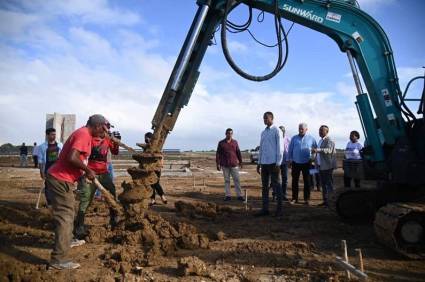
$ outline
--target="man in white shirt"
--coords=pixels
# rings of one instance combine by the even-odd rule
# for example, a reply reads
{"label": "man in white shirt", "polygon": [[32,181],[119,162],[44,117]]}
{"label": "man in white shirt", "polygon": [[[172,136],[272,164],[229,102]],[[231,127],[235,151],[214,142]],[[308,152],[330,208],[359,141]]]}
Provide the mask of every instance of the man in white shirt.
{"label": "man in white shirt", "polygon": [[283,138],[283,153],[282,162],[280,167],[281,173],[281,183],[282,187],[283,201],[287,202],[288,201],[287,194],[288,172],[288,165],[287,161],[289,145],[291,140],[291,138],[285,135],[286,131],[285,127],[283,125],[279,126],[280,131],[281,130]]}
{"label": "man in white shirt", "polygon": [[270,181],[274,191],[276,191],[277,205],[275,216],[282,216],[282,187],[279,178],[280,170],[280,166],[282,162],[283,154],[283,138],[281,132],[277,127],[273,125],[273,112],[266,112],[263,116],[264,123],[266,127],[261,134],[260,147],[258,160],[257,171],[261,175],[262,185],[262,210],[255,216],[264,216],[269,215],[269,193]]}

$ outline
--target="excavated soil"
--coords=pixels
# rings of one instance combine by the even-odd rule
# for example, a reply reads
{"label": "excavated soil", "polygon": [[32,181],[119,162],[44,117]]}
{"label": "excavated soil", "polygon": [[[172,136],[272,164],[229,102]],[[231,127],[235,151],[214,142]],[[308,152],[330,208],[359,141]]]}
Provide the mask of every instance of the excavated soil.
{"label": "excavated soil", "polygon": [[[50,211],[46,208],[35,209],[35,203],[42,183],[36,169],[7,167],[5,163],[0,169],[0,281],[346,281],[345,272],[335,264],[335,255],[341,255],[340,244],[343,239],[347,241],[350,261],[356,265],[355,248],[362,248],[366,272],[372,281],[425,281],[425,262],[408,260],[376,242],[372,225],[352,225],[342,222],[330,211],[320,206],[321,192],[312,191],[312,206],[284,204],[284,214],[283,218],[265,217],[254,217],[253,213],[261,207],[260,180],[253,165],[246,164],[241,173],[242,188],[248,191],[248,204],[237,201],[235,197],[229,202],[224,202],[222,174],[215,170],[214,156],[206,154],[192,154],[185,157],[190,158],[195,177],[162,178],[161,182],[167,194],[168,204],[151,205],[147,212],[142,204],[132,209],[132,216],[120,218],[119,226],[112,230],[108,225],[109,210],[103,201],[95,200],[88,212],[86,222],[90,229],[86,245],[71,249],[71,257],[82,265],[80,269],[72,271],[60,271],[48,269],[47,265],[54,238]],[[131,181],[129,176],[116,179],[118,194],[122,192],[121,181]],[[336,186],[342,185],[342,174],[340,170],[335,175]],[[276,206],[271,201],[271,212]]]}

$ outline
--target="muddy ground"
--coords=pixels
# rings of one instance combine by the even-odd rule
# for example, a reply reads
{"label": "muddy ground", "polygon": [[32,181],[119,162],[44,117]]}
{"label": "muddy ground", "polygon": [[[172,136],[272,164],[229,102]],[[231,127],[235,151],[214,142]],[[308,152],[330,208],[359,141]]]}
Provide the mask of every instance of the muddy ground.
{"label": "muddy ground", "polygon": [[[248,191],[249,203],[247,211],[244,204],[235,200],[224,202],[223,176],[215,170],[214,156],[206,154],[190,154],[191,165],[195,177],[163,177],[162,183],[169,201],[165,206],[158,198],[158,204],[150,208],[148,212],[133,219],[131,223],[123,221],[118,229],[112,231],[108,226],[108,211],[103,201],[95,201],[88,214],[86,223],[92,228],[86,244],[71,250],[71,257],[82,265],[80,269],[72,271],[56,271],[46,267],[53,242],[51,215],[47,208],[34,209],[41,182],[37,169],[13,167],[1,161],[0,174],[0,281],[225,281],[346,281],[345,273],[335,263],[335,255],[341,255],[340,246],[342,238],[348,241],[350,261],[356,264],[355,249],[362,248],[366,272],[372,281],[425,281],[425,262],[406,259],[376,242],[372,225],[352,225],[341,222],[329,209],[316,206],[321,203],[321,192],[312,191],[312,202],[310,206],[284,204],[284,214],[282,218],[267,217],[261,218],[253,217],[253,213],[261,207],[261,197],[260,180],[255,171],[255,165],[245,163],[241,176],[242,187]],[[335,172],[336,187],[342,186],[342,170]],[[119,176],[115,181],[119,191],[120,182],[130,180],[130,176]],[[271,211],[275,208],[272,202]]]}

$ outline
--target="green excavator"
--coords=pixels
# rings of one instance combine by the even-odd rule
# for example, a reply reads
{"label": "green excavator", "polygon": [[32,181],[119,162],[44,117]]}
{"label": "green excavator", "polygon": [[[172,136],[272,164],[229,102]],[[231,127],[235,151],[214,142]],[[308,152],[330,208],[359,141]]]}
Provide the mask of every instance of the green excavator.
{"label": "green excavator", "polygon": [[[286,63],[288,55],[288,34],[282,23],[282,19],[313,29],[330,37],[347,56],[357,90],[355,103],[366,139],[365,146],[362,152],[363,160],[361,164],[365,179],[377,181],[375,188],[339,189],[333,196],[333,208],[343,220],[374,220],[374,226],[378,240],[404,255],[413,258],[425,258],[425,89],[420,98],[412,99],[406,96],[410,84],[425,78],[421,76],[413,78],[409,83],[405,93],[401,91],[390,43],[383,29],[370,15],[362,11],[356,0],[197,0],[198,9],[152,121],[154,136],[151,144],[144,147],[144,152],[133,156],[141,165],[137,168],[132,168],[129,172],[144,185],[148,185],[156,181],[155,172],[160,166],[161,152],[167,136],[174,126],[182,108],[188,104],[191,94],[200,74],[199,67],[207,49],[212,43],[215,34],[220,29],[223,52],[228,63],[238,74],[247,79],[255,81],[262,81],[270,79],[280,71]],[[251,23],[254,9],[273,15],[277,41],[276,47],[279,53],[276,65],[272,72],[263,76],[253,76],[243,71],[233,60],[227,46],[227,32],[236,33],[246,31]],[[246,23],[237,24],[230,21],[228,16],[237,6],[246,6],[250,14]],[[419,107],[416,115],[406,106],[407,102],[418,101]],[[128,190],[123,194],[132,192]]]}

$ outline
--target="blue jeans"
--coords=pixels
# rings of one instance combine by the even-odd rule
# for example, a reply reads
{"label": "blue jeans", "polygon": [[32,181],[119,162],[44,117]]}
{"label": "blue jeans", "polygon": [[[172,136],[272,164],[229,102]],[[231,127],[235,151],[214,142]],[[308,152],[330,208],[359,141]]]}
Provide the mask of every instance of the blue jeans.
{"label": "blue jeans", "polygon": [[270,182],[273,189],[276,193],[277,203],[277,208],[276,213],[282,212],[282,187],[279,181],[279,168],[274,164],[262,164],[261,167],[262,192],[262,202],[263,206],[262,208],[263,212],[269,212],[269,192]]}
{"label": "blue jeans", "polygon": [[319,170],[321,185],[322,183],[322,190],[323,200],[326,205],[328,204],[328,198],[330,193],[333,192],[333,177],[332,172],[333,174],[333,169],[328,169],[330,170]]}
{"label": "blue jeans", "polygon": [[108,163],[107,166],[108,172],[112,180],[113,180],[115,175],[114,176],[114,171],[113,167],[112,162]]}

